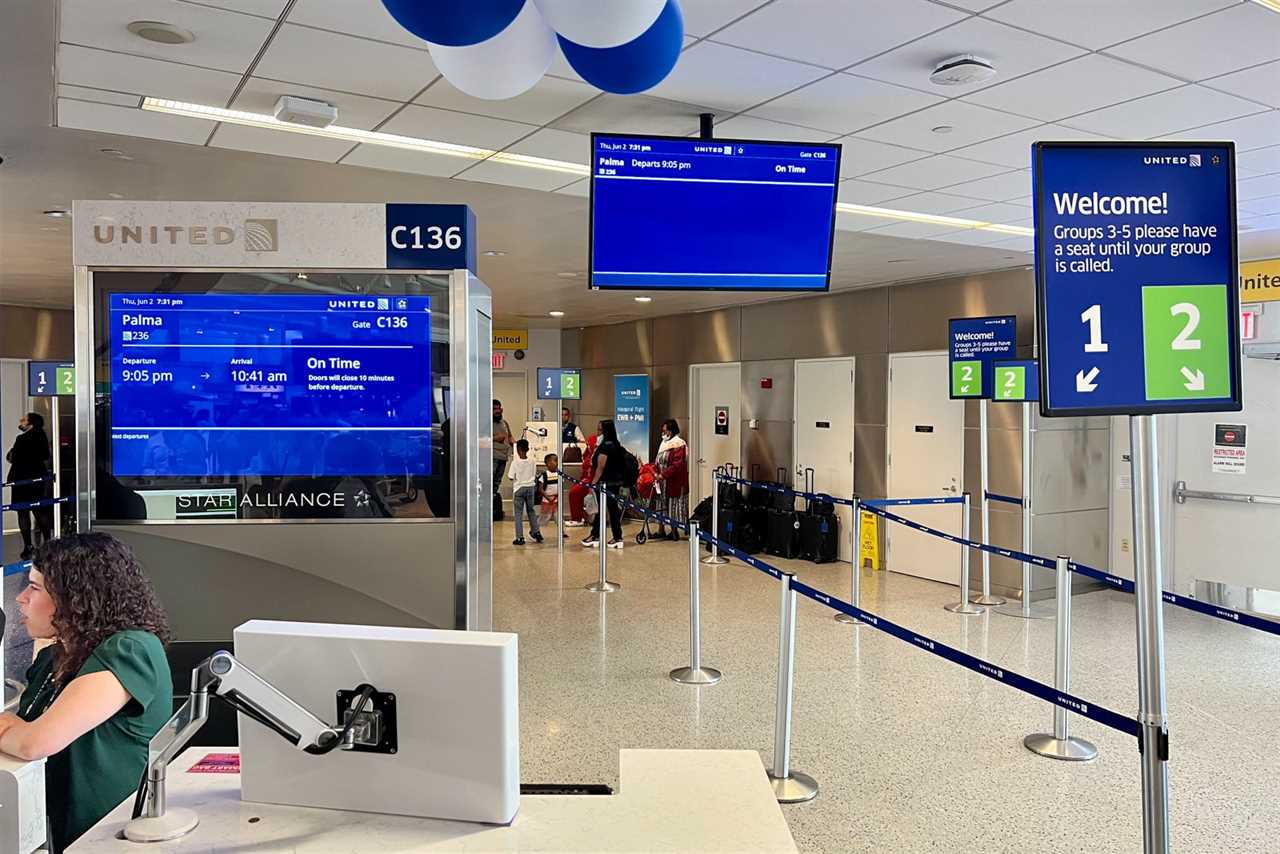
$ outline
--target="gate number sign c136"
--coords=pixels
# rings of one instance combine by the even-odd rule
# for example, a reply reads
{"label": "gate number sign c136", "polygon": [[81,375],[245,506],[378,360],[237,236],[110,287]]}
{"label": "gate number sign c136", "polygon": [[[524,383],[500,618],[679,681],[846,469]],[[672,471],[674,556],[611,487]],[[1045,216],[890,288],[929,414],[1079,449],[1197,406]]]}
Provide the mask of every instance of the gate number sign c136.
{"label": "gate number sign c136", "polygon": [[1236,233],[1234,144],[1229,142],[1127,143],[1040,142],[1033,146],[1038,330],[1041,359],[1041,411],[1044,416],[1127,415],[1206,411],[1233,411],[1241,409]]}
{"label": "gate number sign c136", "polygon": [[1016,342],[1016,318],[1012,316],[992,316],[988,317],[954,318],[949,321],[949,339],[950,395],[951,399],[989,398],[993,397],[995,361],[1014,358]]}

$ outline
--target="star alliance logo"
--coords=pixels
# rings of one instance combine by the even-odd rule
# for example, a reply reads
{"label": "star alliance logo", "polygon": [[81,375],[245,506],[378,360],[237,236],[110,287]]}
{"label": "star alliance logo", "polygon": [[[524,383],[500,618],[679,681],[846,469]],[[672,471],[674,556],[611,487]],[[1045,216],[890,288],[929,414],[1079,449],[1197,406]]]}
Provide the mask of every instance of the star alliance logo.
{"label": "star alliance logo", "polygon": [[367,490],[362,489],[354,494],[355,507],[360,508],[370,507],[370,496]]}

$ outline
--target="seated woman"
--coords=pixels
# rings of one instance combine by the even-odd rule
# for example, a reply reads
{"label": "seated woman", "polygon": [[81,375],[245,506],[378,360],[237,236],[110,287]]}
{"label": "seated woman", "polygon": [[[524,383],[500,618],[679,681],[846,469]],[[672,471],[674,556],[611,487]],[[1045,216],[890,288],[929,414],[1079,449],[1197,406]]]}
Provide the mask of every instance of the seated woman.
{"label": "seated woman", "polygon": [[107,533],[70,534],[41,546],[35,554],[27,588],[17,597],[23,623],[32,639],[54,641],[39,652],[27,673],[28,685],[20,699],[17,714],[0,714],[0,752],[22,759],[46,758],[46,794],[51,854],[59,854],[130,795],[139,784],[147,759],[148,743],[173,714],[173,687],[165,650],[169,637],[167,616],[131,549]]}

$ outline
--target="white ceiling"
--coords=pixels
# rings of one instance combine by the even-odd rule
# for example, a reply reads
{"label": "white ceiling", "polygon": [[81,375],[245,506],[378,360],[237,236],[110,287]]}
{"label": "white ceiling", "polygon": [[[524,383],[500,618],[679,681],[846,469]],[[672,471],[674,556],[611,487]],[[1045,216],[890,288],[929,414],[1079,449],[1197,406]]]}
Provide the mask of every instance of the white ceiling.
{"label": "white ceiling", "polygon": [[[375,0],[59,0],[56,19],[46,2],[18,0],[10,13],[2,62],[6,98],[29,123],[0,129],[0,188],[25,190],[1,194],[0,283],[8,300],[64,303],[65,251],[32,254],[31,245],[57,244],[37,210],[112,190],[133,199],[203,192],[208,198],[282,198],[446,198],[469,202],[478,209],[485,241],[509,254],[485,261],[481,273],[493,285],[501,313],[522,313],[512,303],[600,306],[637,315],[715,304],[715,297],[665,295],[647,306],[586,293],[584,283],[557,274],[580,271],[586,251],[585,181],[569,175],[141,112],[139,99],[154,96],[265,113],[282,93],[322,99],[338,106],[340,124],[584,163],[591,130],[692,134],[700,112],[715,111],[720,134],[843,143],[841,200],[1022,225],[1030,220],[1029,148],[1036,139],[1225,138],[1238,142],[1243,255],[1280,254],[1280,14],[1243,0],[684,0],[687,45],[673,74],[644,96],[606,96],[579,80],[562,58],[531,92],[503,102],[480,101],[463,94],[438,75],[425,44],[398,26]],[[840,215],[833,286],[841,287],[1030,263],[1026,238]],[[927,81],[934,62],[967,51],[992,60],[1000,73],[986,84],[938,88]],[[124,27],[134,19],[169,21],[197,34],[192,44],[166,47],[135,38]],[[107,145],[146,154],[156,171],[143,178],[96,153]],[[47,191],[42,197],[9,152],[29,149]]]}

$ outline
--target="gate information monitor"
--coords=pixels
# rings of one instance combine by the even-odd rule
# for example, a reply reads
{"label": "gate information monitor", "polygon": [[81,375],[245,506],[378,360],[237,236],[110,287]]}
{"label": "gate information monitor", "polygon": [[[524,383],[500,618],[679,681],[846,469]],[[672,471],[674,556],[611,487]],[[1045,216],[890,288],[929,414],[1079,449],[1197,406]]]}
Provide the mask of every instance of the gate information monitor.
{"label": "gate information monitor", "polygon": [[1234,144],[1229,142],[1143,143],[1041,143],[1033,146],[1038,330],[1041,359],[1042,415],[1049,416],[1147,414],[1241,409],[1238,317]]}
{"label": "gate information monitor", "polygon": [[581,378],[579,369],[547,368],[537,368],[538,399],[547,400],[579,400],[581,396]]}
{"label": "gate information monitor", "polygon": [[594,289],[825,291],[829,283],[841,145],[603,134],[592,134],[590,285]]}
{"label": "gate information monitor", "polygon": [[1036,360],[1018,360],[1016,361],[999,361],[994,364],[994,392],[992,396],[993,402],[1027,402],[1039,400],[1039,387],[1038,364]]}
{"label": "gate information monitor", "polygon": [[430,296],[187,294],[115,293],[110,295],[112,473],[118,476],[171,477],[237,476],[249,471],[264,476],[426,475],[430,473],[432,412]]}
{"label": "gate information monitor", "polygon": [[1016,339],[1016,317],[1009,316],[954,318],[949,321],[950,395],[951,399],[989,398],[993,396],[994,381],[993,366],[996,361],[1010,358],[1015,355]]}

